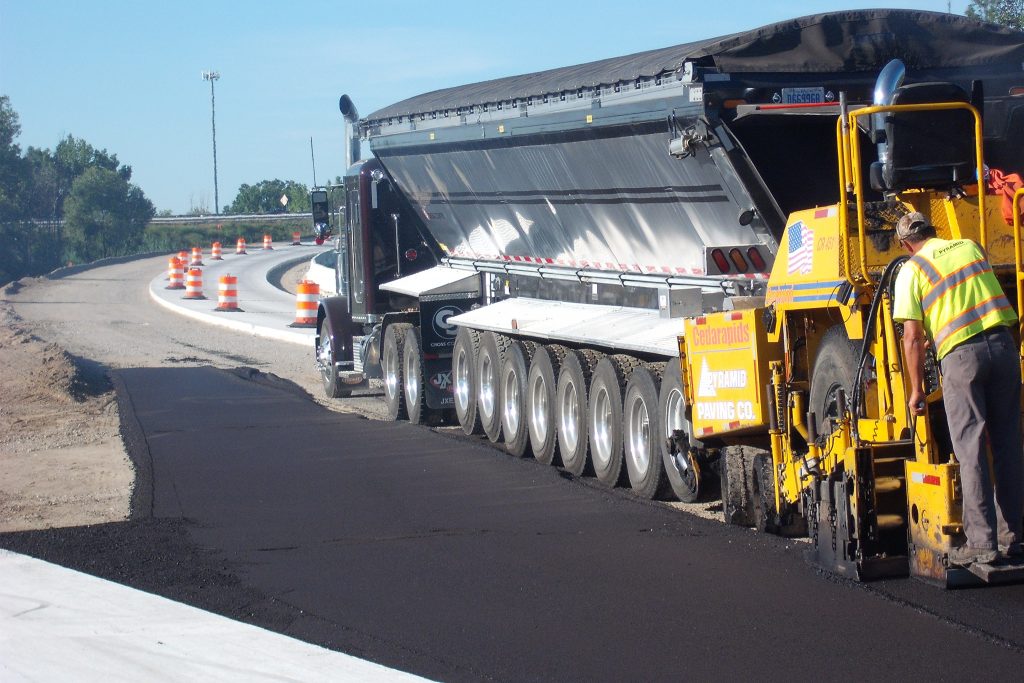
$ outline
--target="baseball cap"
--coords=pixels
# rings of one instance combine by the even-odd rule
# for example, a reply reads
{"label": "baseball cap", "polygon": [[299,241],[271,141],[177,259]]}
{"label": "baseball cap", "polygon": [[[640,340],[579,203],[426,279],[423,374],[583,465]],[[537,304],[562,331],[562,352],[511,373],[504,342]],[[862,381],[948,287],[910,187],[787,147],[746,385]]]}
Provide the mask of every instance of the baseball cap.
{"label": "baseball cap", "polygon": [[921,212],[910,212],[899,219],[896,228],[896,237],[900,240],[917,233],[929,226],[928,220]]}

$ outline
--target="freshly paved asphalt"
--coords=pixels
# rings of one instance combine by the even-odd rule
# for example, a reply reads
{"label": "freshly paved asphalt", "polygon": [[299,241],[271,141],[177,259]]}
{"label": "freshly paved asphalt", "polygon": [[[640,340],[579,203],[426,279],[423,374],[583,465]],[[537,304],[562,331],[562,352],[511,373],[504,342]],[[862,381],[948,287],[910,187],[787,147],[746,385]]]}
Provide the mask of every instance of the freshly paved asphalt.
{"label": "freshly paved asphalt", "polygon": [[980,678],[1024,671],[1024,586],[946,592],[908,579],[861,585],[831,578],[804,563],[800,544],[680,513],[525,460],[517,460],[481,443],[406,424],[390,424],[327,411],[286,382],[253,371],[191,368],[115,370],[125,438],[138,474],[131,522],[93,527],[0,535],[0,546],[76,568],[405,671],[442,680],[672,680],[701,678]]}

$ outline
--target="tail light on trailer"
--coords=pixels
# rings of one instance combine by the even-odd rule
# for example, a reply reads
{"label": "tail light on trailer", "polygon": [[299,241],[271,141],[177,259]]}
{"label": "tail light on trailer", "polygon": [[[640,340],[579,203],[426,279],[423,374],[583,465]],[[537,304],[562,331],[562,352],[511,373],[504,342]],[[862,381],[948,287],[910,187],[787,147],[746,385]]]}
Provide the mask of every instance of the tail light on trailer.
{"label": "tail light on trailer", "polygon": [[759,273],[763,273],[767,271],[767,265],[764,259],[756,247],[750,247],[747,251],[747,257],[754,268],[754,272]]}
{"label": "tail light on trailer", "polygon": [[721,249],[714,249],[711,253],[712,259],[721,273],[728,273],[731,269],[729,261]]}
{"label": "tail light on trailer", "polygon": [[732,248],[729,252],[729,257],[737,272],[746,274],[749,270],[749,266],[739,248]]}

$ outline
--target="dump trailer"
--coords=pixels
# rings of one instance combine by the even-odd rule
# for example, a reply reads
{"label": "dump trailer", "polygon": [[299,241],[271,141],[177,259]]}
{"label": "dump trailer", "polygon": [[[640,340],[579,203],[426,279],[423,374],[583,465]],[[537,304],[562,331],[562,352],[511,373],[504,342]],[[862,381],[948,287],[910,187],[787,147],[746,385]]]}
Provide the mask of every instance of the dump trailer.
{"label": "dump trailer", "polygon": [[324,300],[318,313],[317,361],[328,395],[343,396],[379,376],[391,418],[423,423],[455,418],[467,433],[482,433],[509,451],[654,498],[672,495],[687,503],[721,493],[726,521],[787,534],[811,533],[818,562],[858,578],[910,572],[950,583],[967,579],[944,564],[945,553],[960,537],[955,460],[941,434],[941,393],[932,393],[930,417],[910,423],[902,393],[899,329],[889,314],[892,280],[901,262],[892,238],[895,221],[910,209],[925,212],[944,235],[971,236],[987,247],[1008,291],[1017,289],[1013,230],[1002,219],[997,198],[985,195],[984,164],[1013,171],[1024,168],[1024,34],[960,17],[917,11],[875,10],[819,14],[736,34],[588,64],[426,93],[360,118],[347,95],[340,102],[355,148],[368,141],[374,158],[352,164],[346,176],[346,220],[338,241],[339,296]]}

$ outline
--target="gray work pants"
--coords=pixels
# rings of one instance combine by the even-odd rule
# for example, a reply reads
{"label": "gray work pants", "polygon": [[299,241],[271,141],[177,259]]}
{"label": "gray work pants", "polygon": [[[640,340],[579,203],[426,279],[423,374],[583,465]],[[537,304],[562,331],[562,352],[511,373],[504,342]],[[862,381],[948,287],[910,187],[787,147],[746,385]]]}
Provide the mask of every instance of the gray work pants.
{"label": "gray work pants", "polygon": [[[963,495],[963,521],[968,547],[995,550],[996,544],[1007,545],[1021,541],[1024,512],[1024,455],[1022,451],[1020,415],[1021,376],[1017,348],[1007,328],[1001,327],[975,336],[950,351],[941,361],[944,403],[953,449],[959,463]],[[995,481],[993,487],[986,455],[987,441],[991,446]]]}

